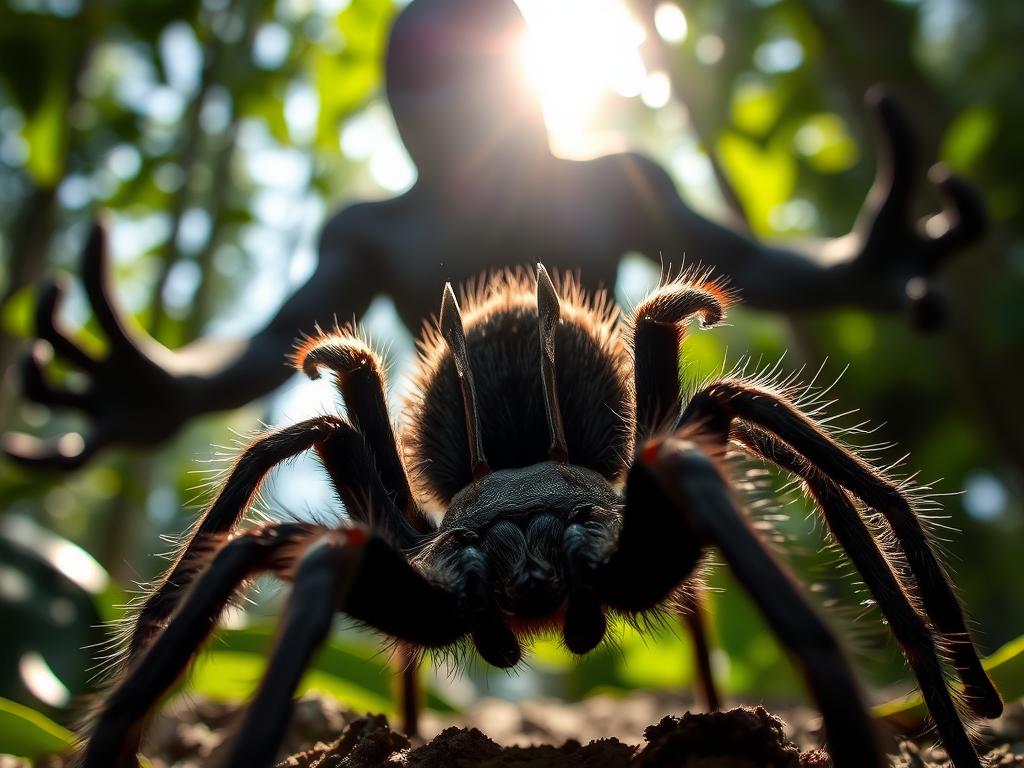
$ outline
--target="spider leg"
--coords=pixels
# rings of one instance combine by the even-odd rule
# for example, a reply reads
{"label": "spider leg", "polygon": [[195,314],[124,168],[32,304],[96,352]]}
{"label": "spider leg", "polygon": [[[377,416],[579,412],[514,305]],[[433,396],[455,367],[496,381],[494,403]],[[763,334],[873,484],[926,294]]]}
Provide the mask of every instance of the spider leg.
{"label": "spider leg", "polygon": [[313,447],[352,519],[366,525],[402,550],[422,542],[426,537],[410,524],[400,508],[395,503],[394,496],[380,479],[379,468],[363,435],[347,424],[345,429],[337,429]]}
{"label": "spider leg", "polygon": [[296,364],[312,379],[319,378],[321,367],[330,370],[346,405],[349,420],[364,437],[370,449],[381,482],[410,526],[419,534],[432,532],[436,527],[419,509],[415,503],[403,464],[387,406],[384,366],[370,346],[353,334],[345,332],[317,339],[300,349],[296,355]]}
{"label": "spider leg", "polygon": [[962,611],[947,577],[933,550],[919,518],[897,487],[880,476],[865,462],[841,446],[783,397],[736,380],[722,380],[696,394],[683,414],[682,423],[703,423],[726,440],[730,426],[735,419],[750,423],[779,438],[820,472],[831,478],[866,505],[883,515],[905,554],[926,614],[941,635],[965,689],[966,700],[972,711],[985,718],[997,717],[1002,712],[1002,701],[983,668],[966,626]]}
{"label": "spider leg", "polygon": [[[641,439],[674,426],[679,418],[682,406],[680,394],[682,389],[678,362],[680,348],[685,338],[686,324],[695,315],[700,317],[702,327],[709,327],[722,321],[732,298],[721,283],[704,279],[689,279],[684,275],[661,285],[645,298],[633,311],[630,325],[634,352],[634,385],[637,407],[637,437]],[[679,616],[693,642],[694,660],[701,697],[710,712],[719,709],[720,699],[712,674],[705,622],[705,610],[696,592],[685,590]]]}
{"label": "spider leg", "polygon": [[248,707],[236,736],[232,740],[227,768],[259,768],[272,765],[292,711],[291,697],[312,657],[328,633],[334,612],[339,610],[386,633],[431,648],[451,644],[465,634],[469,625],[455,594],[425,580],[404,557],[380,538],[366,537],[360,542],[349,532],[328,534],[306,551],[296,569],[295,584],[282,621],[282,628],[262,681],[252,704]]}
{"label": "spider leg", "polygon": [[659,286],[633,310],[631,325],[634,354],[634,379],[637,407],[638,437],[642,439],[663,428],[675,425],[681,410],[681,384],[678,364],[680,347],[685,337],[685,326],[693,316],[699,315],[703,327],[713,326],[723,319],[731,297],[719,283],[698,280],[691,282],[681,278]]}
{"label": "spider leg", "polygon": [[924,620],[913,606],[903,586],[856,509],[847,492],[780,441],[759,429],[743,426],[736,429],[736,438],[756,454],[801,478],[818,504],[832,533],[863,577],[920,682],[922,692],[952,763],[958,767],[979,765],[978,757],[960,719],[954,702],[947,688],[938,654],[931,634]]}
{"label": "spider leg", "polygon": [[329,633],[337,604],[344,592],[351,588],[358,562],[360,545],[352,547],[343,533],[323,538],[309,548],[296,569],[294,587],[283,617],[283,630],[278,637],[264,676],[252,703],[247,709],[239,731],[233,739],[229,757],[224,763],[230,768],[254,768],[273,764],[291,713],[291,698],[314,653]]}
{"label": "spider leg", "polygon": [[138,744],[150,710],[181,674],[213,627],[216,619],[240,584],[257,572],[269,570],[295,583],[281,632],[263,682],[235,740],[230,765],[261,766],[271,765],[290,711],[290,697],[313,652],[329,632],[332,614],[339,610],[387,634],[427,646],[442,646],[454,642],[466,632],[463,610],[457,595],[425,580],[392,545],[358,527],[330,531],[305,524],[281,524],[243,533],[221,546],[163,632],[102,707],[86,750],[83,768],[135,768]]}
{"label": "spider leg", "polygon": [[[342,420],[326,416],[311,419],[260,437],[241,455],[215,501],[190,532],[185,545],[158,587],[145,601],[136,620],[123,664],[128,667],[153,640],[175,609],[185,591],[195,577],[197,561],[205,551],[211,536],[232,531],[254,498],[266,475],[277,464],[309,448],[314,448],[330,476],[336,490],[352,516],[399,545],[408,545],[420,536],[394,504],[392,493],[382,485],[377,465],[370,453],[364,435]],[[408,677],[400,678],[400,698],[403,713],[419,707],[415,688],[405,689]],[[415,731],[416,720],[415,716],[406,719],[405,726]]]}
{"label": "spider leg", "polygon": [[720,711],[721,699],[714,677],[711,661],[711,655],[707,635],[707,611],[704,593],[698,585],[681,591],[679,615],[684,626],[690,635],[693,646],[693,657],[698,687],[698,694],[708,712]]}
{"label": "spider leg", "polygon": [[[417,535],[433,531],[436,527],[415,504],[387,407],[384,366],[369,345],[351,333],[342,333],[316,339],[296,352],[296,364],[312,379],[319,378],[321,366],[329,369],[344,400],[350,421],[363,434],[375,460],[375,472],[408,525],[400,526],[389,525],[392,539],[407,546],[413,543]],[[419,697],[417,671],[412,658],[401,658],[397,677],[397,696],[402,717],[402,730],[410,736],[418,733]],[[338,489],[351,485],[351,468],[344,465],[345,448],[340,451],[329,442],[316,449]],[[395,520],[396,515],[387,515],[385,523]]]}
{"label": "spider leg", "polygon": [[264,526],[239,534],[222,545],[197,580],[195,587],[167,627],[156,639],[137,664],[132,665],[111,695],[102,703],[84,753],[83,768],[134,768],[137,764],[136,755],[145,722],[151,709],[182,673],[198,649],[213,629],[218,618],[240,585],[255,574],[268,570],[287,570],[295,551],[315,536],[317,529],[302,523]]}
{"label": "spider leg", "polygon": [[124,663],[129,666],[137,655],[150,643],[172,613],[196,574],[197,562],[205,552],[212,537],[233,531],[257,494],[268,472],[279,463],[315,446],[337,432],[352,433],[352,428],[339,419],[319,416],[260,436],[240,455],[214,501],[192,527],[172,566],[168,569],[155,591],[146,598],[135,620]]}
{"label": "spider leg", "polygon": [[396,677],[398,702],[401,719],[401,730],[408,736],[419,736],[419,717],[422,704],[421,699],[422,694],[419,677],[419,660],[408,648],[404,648],[399,651],[397,662],[398,669]]}
{"label": "spider leg", "polygon": [[881,768],[884,764],[877,737],[859,689],[832,633],[804,598],[785,569],[753,532],[728,490],[728,484],[707,454],[693,442],[670,438],[646,448],[640,456],[644,471],[631,473],[630,481],[648,484],[648,496],[656,498],[659,493],[673,506],[675,514],[691,527],[691,535],[719,549],[741,583],[757,603],[774,633],[788,650],[803,673],[822,714],[829,751],[836,768]]}

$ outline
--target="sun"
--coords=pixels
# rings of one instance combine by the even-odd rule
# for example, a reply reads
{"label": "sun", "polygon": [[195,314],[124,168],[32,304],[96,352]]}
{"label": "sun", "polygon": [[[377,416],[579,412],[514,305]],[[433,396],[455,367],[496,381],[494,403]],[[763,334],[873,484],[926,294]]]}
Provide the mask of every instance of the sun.
{"label": "sun", "polygon": [[593,120],[603,102],[613,94],[633,98],[642,94],[649,75],[639,49],[645,38],[645,29],[629,12],[621,0],[516,0],[527,20],[528,28],[523,51],[523,61],[527,78],[540,96],[553,150],[562,155],[585,155]]}

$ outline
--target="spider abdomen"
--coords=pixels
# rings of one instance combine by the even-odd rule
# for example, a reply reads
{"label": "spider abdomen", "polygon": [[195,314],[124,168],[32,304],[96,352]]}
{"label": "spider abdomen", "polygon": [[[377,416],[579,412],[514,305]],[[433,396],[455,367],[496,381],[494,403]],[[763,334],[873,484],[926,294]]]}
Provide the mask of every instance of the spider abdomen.
{"label": "spider abdomen", "polygon": [[[524,280],[512,275],[504,282],[493,281],[488,296],[466,298],[463,313],[469,364],[474,377],[484,452],[492,470],[531,466],[550,460],[551,437],[545,414],[535,282],[528,274]],[[628,464],[633,438],[630,426],[635,405],[631,388],[628,350],[618,334],[618,317],[601,301],[588,302],[564,296],[562,318],[555,334],[557,365],[556,380],[570,463],[588,468],[609,479],[617,478]],[[473,481],[463,399],[454,361],[445,344],[428,331],[425,352],[417,378],[418,394],[403,436],[409,465],[420,493],[447,505],[454,495]]]}

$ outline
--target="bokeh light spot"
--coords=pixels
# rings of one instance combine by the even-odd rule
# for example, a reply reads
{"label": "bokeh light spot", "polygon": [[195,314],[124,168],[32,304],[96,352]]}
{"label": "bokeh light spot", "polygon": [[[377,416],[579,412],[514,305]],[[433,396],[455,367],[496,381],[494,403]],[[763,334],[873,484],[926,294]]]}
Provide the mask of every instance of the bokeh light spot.
{"label": "bokeh light spot", "polygon": [[671,94],[671,86],[668,74],[658,71],[649,74],[644,83],[641,97],[644,104],[651,108],[658,109],[665,106],[669,101]]}
{"label": "bokeh light spot", "polygon": [[977,520],[988,522],[996,521],[1005,515],[1008,499],[1008,494],[1006,488],[1000,480],[990,473],[981,471],[977,471],[970,474],[965,480],[963,501],[965,509],[971,517]]}
{"label": "bokeh light spot", "polygon": [[655,27],[660,37],[668,43],[677,44],[685,40],[688,33],[688,23],[682,10],[675,3],[666,2],[660,4],[655,10]]}
{"label": "bokeh light spot", "polygon": [[34,696],[47,705],[54,707],[63,707],[70,701],[70,691],[54,673],[42,656],[35,652],[29,652],[21,656],[18,666],[20,676],[24,685]]}
{"label": "bokeh light spot", "polygon": [[803,48],[798,41],[792,38],[782,38],[761,44],[754,52],[754,60],[759,69],[767,73],[779,73],[793,71],[800,66],[804,58]]}
{"label": "bokeh light spot", "polygon": [[697,43],[695,51],[697,57],[700,62],[709,65],[717,64],[723,57],[725,53],[725,44],[721,37],[711,34],[701,36]]}

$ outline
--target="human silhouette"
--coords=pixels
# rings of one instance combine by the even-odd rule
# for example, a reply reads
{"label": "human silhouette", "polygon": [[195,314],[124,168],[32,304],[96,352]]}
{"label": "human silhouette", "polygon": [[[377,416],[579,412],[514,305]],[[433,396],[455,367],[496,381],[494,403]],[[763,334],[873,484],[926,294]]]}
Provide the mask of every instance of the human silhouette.
{"label": "human silhouette", "polygon": [[46,442],[18,433],[3,436],[3,448],[12,459],[41,468],[69,469],[82,465],[105,446],[159,444],[197,415],[238,407],[277,388],[293,373],[285,360],[297,337],[341,317],[360,316],[377,294],[389,294],[406,326],[414,328],[435,309],[438,289],[446,281],[461,282],[489,269],[541,261],[553,270],[579,270],[585,287],[613,286],[621,256],[629,251],[677,262],[684,254],[728,276],[746,303],[766,310],[800,311],[847,304],[882,311],[910,311],[926,322],[935,312],[934,275],[947,258],[982,234],[985,218],[975,195],[963,181],[940,170],[932,175],[946,201],[937,235],[919,235],[910,217],[916,176],[913,138],[899,109],[885,96],[874,99],[881,137],[877,178],[849,235],[784,247],[765,244],[700,216],[682,201],[665,170],[641,154],[622,153],[579,162],[551,154],[539,101],[522,76],[518,45],[526,24],[513,0],[414,0],[401,11],[391,33],[386,60],[386,93],[402,140],[419,171],[412,189],[390,200],[352,205],[333,215],[322,229],[317,270],[255,337],[238,341],[200,340],[173,352],[124,324],[111,296],[102,227],[95,227],[84,250],[84,283],[100,325],[111,341],[108,356],[96,360],[73,342],[56,317],[62,291],[56,282],[43,291],[37,314],[38,334],[59,356],[88,375],[84,393],[56,389],[43,378],[46,345],[33,345],[24,367],[25,396],[47,405],[78,408],[92,418],[91,431]]}

